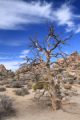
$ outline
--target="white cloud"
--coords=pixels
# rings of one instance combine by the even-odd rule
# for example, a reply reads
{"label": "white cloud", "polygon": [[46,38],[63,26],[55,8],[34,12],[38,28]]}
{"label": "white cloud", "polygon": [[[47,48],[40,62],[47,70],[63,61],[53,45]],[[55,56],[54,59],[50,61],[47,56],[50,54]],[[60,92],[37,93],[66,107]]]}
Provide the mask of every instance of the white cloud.
{"label": "white cloud", "polygon": [[19,58],[24,58],[29,54],[30,50],[23,50],[20,55]]}
{"label": "white cloud", "polygon": [[[19,57],[17,56],[13,57],[8,55],[9,56],[3,56],[3,53],[1,53],[0,62],[0,64],[2,64],[8,69],[10,69],[14,71],[19,68],[19,65],[27,61],[23,60],[24,59],[18,59],[21,58],[25,58],[27,54],[28,55],[30,51],[31,50],[22,50]],[[15,59],[16,59],[16,60],[15,61]]]}
{"label": "white cloud", "polygon": [[54,14],[56,16],[56,20],[59,25],[67,25],[66,28],[66,32],[70,32],[73,31],[75,33],[79,33],[80,31],[80,24],[75,22],[77,21],[75,20],[79,20],[80,19],[80,15],[77,15],[73,13],[72,8],[71,6],[68,6],[68,4],[63,4],[60,8],[55,11]]}
{"label": "white cloud", "polygon": [[80,33],[80,25],[78,25],[77,29],[76,27],[75,33]]}
{"label": "white cloud", "polygon": [[[10,54],[5,53],[7,54],[2,53],[4,54],[0,53],[0,61],[9,60],[13,60],[14,58],[14,56],[10,56],[12,55]],[[15,59],[19,58],[16,56],[15,56]]]}
{"label": "white cloud", "polygon": [[18,40],[14,41],[15,40],[12,40],[8,41],[4,43],[4,40],[2,44],[8,46],[13,46],[17,47],[22,45],[25,44],[25,43]]}
{"label": "white cloud", "polygon": [[31,51],[29,50],[24,50],[20,53],[23,54],[27,54]]}
{"label": "white cloud", "polygon": [[78,26],[77,24],[76,26],[75,19],[79,19],[80,17],[80,15],[78,15],[74,14],[72,7],[68,4],[66,3],[57,8],[56,9],[52,3],[43,2],[42,4],[40,1],[32,2],[25,2],[21,0],[1,0],[0,3],[0,29],[22,29],[23,25],[27,24],[30,25],[28,24],[39,23],[43,23],[47,21],[47,20],[49,21],[53,21],[51,22],[55,21],[58,25],[64,25],[62,26],[66,25],[66,31],[70,32],[71,31],[75,31],[75,33],[78,33],[75,28],[79,27]]}
{"label": "white cloud", "polygon": [[15,61],[14,57],[8,56],[1,56],[0,59],[0,64],[2,64],[8,69],[10,69],[14,71],[19,68],[20,64],[25,63],[23,62],[27,62],[25,60],[21,59],[18,58],[23,58],[27,57],[25,56],[29,54],[30,50],[23,50],[20,54],[20,56],[18,57],[17,56],[15,57],[16,59]]}
{"label": "white cloud", "polygon": [[1,62],[0,60],[0,64],[2,64],[8,69],[10,69],[14,71],[15,70],[19,67],[19,62],[17,61],[3,61]]}
{"label": "white cloud", "polygon": [[60,8],[55,11],[54,14],[56,18],[56,19],[58,22],[58,24],[62,25],[67,24],[68,26],[72,26],[73,25],[72,18],[73,15],[71,11],[71,8],[66,5],[68,4],[63,4]]}
{"label": "white cloud", "polygon": [[66,28],[66,32],[71,32],[72,31],[77,34],[78,33],[80,33],[80,24],[76,25],[75,23],[72,27],[68,27]]}
{"label": "white cloud", "polygon": [[7,61],[0,61],[0,64],[3,64],[6,68],[6,69],[10,70],[10,69],[14,71],[18,69],[19,68],[21,64],[25,63],[25,60],[11,60],[13,61],[9,60]]}
{"label": "white cloud", "polygon": [[20,55],[19,58],[23,58],[21,59],[25,58],[25,55]]}
{"label": "white cloud", "polygon": [[0,40],[0,44],[4,46],[11,46],[16,47],[21,46],[27,43],[25,42],[27,41],[16,39],[18,40],[12,40],[14,39],[10,40],[12,39],[8,40],[5,42],[3,41],[5,40]]}
{"label": "white cloud", "polygon": [[37,23],[44,21],[45,18],[50,19],[51,8],[51,4],[45,3],[43,5],[39,2],[33,2],[27,3],[29,2],[24,2],[21,0],[20,1],[16,0],[17,1],[11,0],[7,0],[9,1],[0,1],[0,28],[3,29],[14,29],[19,28],[21,24]]}
{"label": "white cloud", "polygon": [[[72,15],[70,7],[69,7],[65,4],[60,7],[60,8],[55,9],[52,7],[54,7],[52,3],[50,3],[44,2],[42,5],[42,3],[38,1],[39,2],[24,2],[20,0],[21,1],[15,0],[17,1],[11,0],[12,1],[8,0],[9,1],[0,1],[0,28],[5,29],[14,29],[19,28],[21,24],[37,23],[43,22],[47,19],[51,21],[55,21],[60,22],[58,23],[62,25],[64,24],[68,24],[69,26],[73,24],[71,20]],[[12,8],[13,6],[13,10]]]}
{"label": "white cloud", "polygon": [[5,60],[10,59],[12,58],[6,57],[0,57],[0,60]]}

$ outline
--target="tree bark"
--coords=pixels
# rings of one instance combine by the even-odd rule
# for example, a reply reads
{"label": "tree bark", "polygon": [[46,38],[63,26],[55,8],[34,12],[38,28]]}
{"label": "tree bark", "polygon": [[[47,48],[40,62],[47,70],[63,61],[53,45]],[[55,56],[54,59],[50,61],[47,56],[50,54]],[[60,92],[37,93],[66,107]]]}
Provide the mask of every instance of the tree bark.
{"label": "tree bark", "polygon": [[53,83],[51,83],[50,86],[50,90],[49,91],[51,99],[52,105],[53,110],[56,110],[61,108],[61,98],[60,87],[57,83],[56,85]]}
{"label": "tree bark", "polygon": [[50,58],[49,54],[45,57],[47,58],[47,62],[46,63],[48,64],[46,64],[48,71],[48,73],[49,77],[48,75],[49,79],[49,92],[52,104],[53,111],[54,110],[56,110],[61,108],[61,98],[60,87],[60,83],[58,80],[56,84],[55,83],[55,79],[54,81],[52,74],[51,76],[50,63]]}

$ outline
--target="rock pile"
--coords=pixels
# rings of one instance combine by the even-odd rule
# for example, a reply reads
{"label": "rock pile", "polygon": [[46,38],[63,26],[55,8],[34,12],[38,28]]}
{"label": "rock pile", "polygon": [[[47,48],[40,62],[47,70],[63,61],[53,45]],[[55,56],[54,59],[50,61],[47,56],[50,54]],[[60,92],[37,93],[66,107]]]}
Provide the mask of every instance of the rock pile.
{"label": "rock pile", "polygon": [[15,74],[13,74],[15,73],[10,70],[7,70],[4,65],[1,64],[0,67],[0,80],[4,80],[9,78],[13,78]]}
{"label": "rock pile", "polygon": [[72,53],[69,57],[66,58],[66,62],[64,62],[64,59],[61,59],[57,61],[59,64],[53,66],[53,71],[57,71],[59,77],[60,75],[62,80],[64,80],[62,81],[66,83],[67,82],[71,84],[75,83],[78,84],[80,83],[80,55],[76,52]]}

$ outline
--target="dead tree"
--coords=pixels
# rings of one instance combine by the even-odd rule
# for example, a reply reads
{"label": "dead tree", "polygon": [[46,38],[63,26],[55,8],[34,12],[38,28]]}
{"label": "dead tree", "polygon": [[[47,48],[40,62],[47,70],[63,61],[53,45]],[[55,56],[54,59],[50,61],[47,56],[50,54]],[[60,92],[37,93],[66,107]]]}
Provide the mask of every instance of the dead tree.
{"label": "dead tree", "polygon": [[[61,107],[61,102],[60,87],[60,82],[59,80],[55,81],[55,77],[51,75],[51,66],[54,62],[53,63],[53,58],[57,58],[61,56],[62,58],[63,56],[65,63],[66,61],[66,60],[64,56],[66,56],[66,54],[61,50],[62,46],[66,44],[67,40],[68,40],[73,36],[70,36],[64,39],[61,39],[60,36],[56,35],[55,31],[53,26],[50,26],[49,31],[47,37],[47,39],[46,40],[40,41],[35,38],[30,38],[30,40],[31,42],[29,47],[31,47],[33,51],[37,51],[35,52],[39,54],[39,60],[41,60],[45,61],[47,70],[48,70],[47,75],[48,73],[48,79],[49,87],[48,89],[50,97],[52,102],[52,106],[54,110],[62,108]],[[42,45],[41,41],[42,42],[44,43]],[[44,58],[45,55],[45,60]]]}

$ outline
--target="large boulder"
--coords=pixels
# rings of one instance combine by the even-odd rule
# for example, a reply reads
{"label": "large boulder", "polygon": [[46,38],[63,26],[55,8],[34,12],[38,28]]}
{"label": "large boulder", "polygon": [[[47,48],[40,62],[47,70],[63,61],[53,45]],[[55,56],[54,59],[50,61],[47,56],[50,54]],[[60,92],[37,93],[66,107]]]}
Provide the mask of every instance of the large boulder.
{"label": "large boulder", "polygon": [[0,73],[4,72],[8,72],[7,71],[4,65],[1,64],[0,67]]}
{"label": "large boulder", "polygon": [[10,71],[12,70],[7,70],[5,66],[1,64],[0,65],[0,80],[4,80],[8,78],[13,78],[15,76],[14,72]]}

